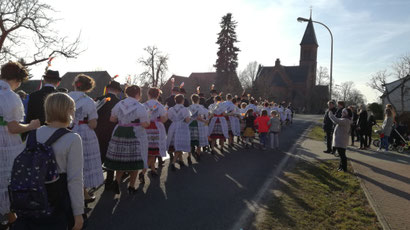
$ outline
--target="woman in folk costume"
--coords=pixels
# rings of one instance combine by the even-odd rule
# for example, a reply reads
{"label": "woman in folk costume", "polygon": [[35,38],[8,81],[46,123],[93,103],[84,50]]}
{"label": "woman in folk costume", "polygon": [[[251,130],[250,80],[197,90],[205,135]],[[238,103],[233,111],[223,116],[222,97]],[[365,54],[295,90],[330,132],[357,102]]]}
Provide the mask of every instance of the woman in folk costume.
{"label": "woman in folk costume", "polygon": [[165,108],[162,104],[158,102],[158,98],[160,94],[160,90],[157,88],[150,88],[148,91],[148,101],[144,103],[149,115],[150,119],[150,125],[146,129],[148,140],[148,166],[151,170],[151,176],[159,176],[155,168],[155,162],[157,157],[166,157],[166,133],[164,123],[168,120],[167,115]]}
{"label": "woman in folk costume", "polygon": [[191,115],[188,109],[184,105],[184,96],[181,94],[177,94],[175,98],[176,105],[168,110],[168,117],[172,122],[172,123],[168,131],[167,144],[168,150],[176,153],[173,159],[172,158],[171,170],[176,171],[175,164],[177,160],[181,168],[185,166],[182,157],[183,152],[190,152],[191,149],[190,144],[190,136],[189,123]]}
{"label": "woman in folk costume", "polygon": [[216,153],[214,151],[215,143],[216,145],[216,140],[219,139],[220,141],[221,151],[223,152],[224,141],[229,138],[228,127],[228,125],[226,119],[225,120],[226,112],[225,114],[226,109],[224,105],[224,103],[221,103],[222,99],[219,95],[214,98],[214,104],[213,104],[209,107],[210,111],[210,121],[208,129],[208,134],[211,139],[211,145],[212,153]]}
{"label": "woman in folk costume", "polygon": [[101,157],[98,140],[94,129],[96,128],[97,124],[98,115],[95,102],[89,97],[86,94],[94,89],[95,85],[95,81],[90,77],[81,73],[74,80],[73,86],[75,91],[69,93],[69,96],[75,101],[76,111],[72,130],[80,135],[82,139],[84,159],[84,168],[83,172],[84,178],[84,197],[87,203],[95,200],[95,197],[90,196],[86,190],[86,189],[98,187],[99,185],[103,184],[104,180],[102,168]]}
{"label": "woman in folk costume", "polygon": [[1,67],[0,84],[0,96],[1,100],[0,107],[0,217],[7,214],[8,224],[14,222],[16,218],[15,214],[10,212],[10,208],[8,188],[9,181],[14,160],[18,154],[22,152],[25,147],[19,134],[27,132],[36,129],[40,126],[40,120],[33,120],[27,125],[19,123],[24,120],[24,107],[18,94],[12,92],[19,87],[23,81],[28,80],[28,72],[20,63],[14,62],[9,62]]}
{"label": "woman in folk costume", "polygon": [[250,101],[250,103],[251,104],[247,105],[246,110],[252,109],[254,114],[254,116],[260,115],[259,114],[259,108],[258,108],[256,100],[252,98]]}
{"label": "woman in folk costume", "polygon": [[197,93],[191,96],[192,103],[189,107],[191,114],[191,121],[189,125],[191,140],[191,150],[190,154],[188,158],[188,163],[192,165],[191,156],[192,152],[197,161],[200,161],[201,147],[204,147],[208,145],[208,136],[206,123],[207,123],[206,116],[207,118],[208,111],[205,107],[199,104],[200,98]]}
{"label": "woman in folk costume", "polygon": [[148,140],[145,128],[147,128],[150,124],[147,110],[139,101],[141,94],[140,88],[134,85],[126,88],[125,92],[128,97],[116,104],[112,111],[110,121],[119,123],[114,130],[110,141],[104,166],[111,170],[116,171],[116,182],[113,187],[116,194],[120,194],[119,184],[120,184],[123,173],[127,170],[130,174],[130,179],[128,189],[129,194],[133,194],[137,191],[135,188],[135,183],[138,173],[138,171],[148,167]]}
{"label": "woman in folk costume", "polygon": [[[240,136],[240,125],[238,117],[238,107],[233,103],[233,99],[231,94],[227,94],[226,96],[226,100],[224,104],[226,111],[226,118],[228,126],[229,140],[228,138],[229,147],[232,148],[233,146],[233,140],[234,136]],[[235,98],[235,102],[236,104],[236,100]]]}

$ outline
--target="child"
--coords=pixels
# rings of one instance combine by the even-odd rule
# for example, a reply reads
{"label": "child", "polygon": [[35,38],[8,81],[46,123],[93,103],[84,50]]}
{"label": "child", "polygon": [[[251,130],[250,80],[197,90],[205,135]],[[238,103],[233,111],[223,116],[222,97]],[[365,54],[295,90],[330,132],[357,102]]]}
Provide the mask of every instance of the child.
{"label": "child", "polygon": [[285,117],[286,121],[286,125],[288,125],[292,123],[292,112],[289,106],[285,109],[285,112],[284,112],[286,119]]}
{"label": "child", "polygon": [[247,111],[244,119],[245,123],[244,135],[245,141],[245,148],[249,148],[250,144],[253,148],[253,139],[255,136],[255,118],[253,109],[248,109]]}
{"label": "child", "polygon": [[133,85],[126,88],[125,92],[128,97],[116,104],[112,110],[111,116],[110,120],[118,124],[115,128],[111,139],[109,145],[107,153],[107,158],[104,164],[105,167],[116,172],[116,183],[113,184],[113,189],[116,194],[120,194],[119,184],[122,182],[122,176],[126,170],[130,173],[130,178],[128,188],[128,194],[136,194],[135,182],[139,171],[148,167],[148,141],[145,129],[150,125],[148,114],[145,107],[139,101],[141,94],[140,87]]}
{"label": "child", "polygon": [[155,162],[157,157],[166,157],[166,133],[164,123],[168,120],[167,116],[167,112],[162,104],[158,102],[158,98],[160,94],[160,90],[157,88],[150,88],[148,91],[148,101],[144,103],[144,105],[149,113],[150,121],[150,125],[146,129],[148,140],[148,166],[151,170],[151,176],[159,176],[155,168]]}
{"label": "child", "polygon": [[240,133],[242,138],[243,136],[243,135],[245,128],[245,120],[244,120],[246,113],[247,109],[246,111],[247,104],[244,102],[242,102],[241,105],[241,109],[239,109],[240,119]]}
{"label": "child", "polygon": [[190,152],[191,148],[190,147],[190,133],[189,126],[190,116],[191,116],[189,111],[184,105],[185,97],[181,94],[176,94],[175,99],[176,105],[168,110],[168,116],[172,123],[168,131],[167,144],[168,150],[176,153],[173,159],[172,158],[171,170],[174,171],[176,170],[175,164],[177,160],[181,168],[185,166],[182,156],[183,152]]}
{"label": "child", "polygon": [[191,153],[193,153],[196,160],[200,162],[201,147],[204,147],[208,145],[208,141],[207,137],[208,135],[206,127],[206,121],[207,123],[206,117],[208,112],[205,107],[199,104],[201,98],[197,94],[193,94],[191,97],[192,104],[188,108],[192,114],[191,119],[189,126],[191,138],[191,152],[189,153],[188,162],[190,164],[192,164]]}
{"label": "child", "polygon": [[269,127],[270,143],[270,145],[271,149],[275,149],[278,150],[279,148],[279,135],[281,127],[281,122],[279,118],[279,115],[277,111],[273,110],[272,112],[271,110],[271,118],[268,123]]}
{"label": "child", "polygon": [[216,142],[217,139],[221,140],[220,141],[221,150],[223,153],[223,148],[225,140],[229,138],[228,127],[227,122],[225,118],[226,114],[225,111],[226,111],[225,107],[223,103],[221,103],[222,99],[219,95],[214,98],[215,103],[210,106],[210,112],[211,116],[210,123],[208,129],[208,134],[212,141],[211,142],[211,147],[213,155],[215,153],[214,149]]}
{"label": "child", "polygon": [[[58,180],[50,184],[54,188],[50,190],[58,193],[58,199],[54,201],[65,205],[55,205],[51,218],[36,219],[31,217],[19,216],[16,223],[13,225],[13,229],[81,229],[83,222],[84,205],[83,182],[83,154],[82,141],[80,135],[72,132],[68,132],[62,136],[51,145],[54,154],[59,176]],[[36,138],[39,143],[45,143],[57,130],[68,127],[74,114],[75,107],[74,100],[64,93],[52,93],[47,96],[44,104],[46,125],[39,128],[36,132]]]}
{"label": "child", "polygon": [[266,150],[268,135],[269,128],[268,123],[270,119],[269,119],[268,115],[267,110],[262,110],[262,112],[261,116],[260,116],[255,119],[255,124],[258,125],[258,130],[259,134],[260,142],[261,145],[263,150]]}
{"label": "child", "polygon": [[10,207],[8,188],[9,181],[14,160],[24,149],[25,146],[19,134],[27,132],[36,129],[40,126],[40,120],[33,120],[28,124],[20,124],[24,118],[24,108],[19,96],[15,93],[13,91],[20,87],[22,82],[28,79],[28,72],[19,62],[9,62],[1,67],[0,84],[0,96],[1,100],[0,107],[0,217],[7,214],[9,224],[15,221],[16,215],[10,212]]}
{"label": "child", "polygon": [[232,148],[233,146],[233,140],[234,136],[239,136],[240,134],[240,127],[236,114],[237,107],[234,103],[233,101],[234,99],[236,104],[236,99],[233,98],[231,94],[227,94],[226,96],[226,100],[224,104],[226,111],[226,118],[228,126],[229,140],[228,139],[229,147]]}
{"label": "child", "polygon": [[84,195],[86,203],[93,202],[96,198],[89,195],[86,189],[95,188],[104,183],[104,178],[102,169],[101,156],[97,137],[94,131],[97,125],[97,120],[98,116],[96,106],[93,100],[85,94],[95,89],[95,80],[85,74],[79,74],[73,81],[74,91],[69,93],[69,95],[75,102],[76,109],[75,116],[73,123],[73,128],[72,130],[80,135],[82,139],[84,158],[84,168],[83,172],[84,180]]}

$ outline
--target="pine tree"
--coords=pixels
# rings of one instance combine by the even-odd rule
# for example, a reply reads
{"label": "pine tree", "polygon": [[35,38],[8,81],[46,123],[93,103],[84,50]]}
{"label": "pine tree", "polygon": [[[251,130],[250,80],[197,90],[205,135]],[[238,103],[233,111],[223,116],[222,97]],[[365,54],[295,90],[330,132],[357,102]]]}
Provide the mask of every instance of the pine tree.
{"label": "pine tree", "polygon": [[214,66],[216,69],[217,74],[216,85],[216,89],[225,93],[239,93],[242,91],[242,87],[238,78],[236,70],[238,66],[238,52],[241,50],[234,45],[238,42],[237,37],[235,30],[238,23],[232,19],[232,15],[233,14],[229,13],[223,16],[220,24],[221,30],[218,34],[218,38],[216,43],[220,46],[219,47],[217,54],[218,57]]}
{"label": "pine tree", "polygon": [[218,57],[214,66],[218,73],[230,73],[235,72],[238,65],[238,60],[237,55],[238,57],[239,48],[235,47],[235,43],[238,42],[235,30],[237,23],[236,21],[232,20],[232,14],[228,13],[227,15],[223,16],[220,25],[222,30],[218,34],[218,38],[216,43],[219,45],[219,49],[217,53]]}

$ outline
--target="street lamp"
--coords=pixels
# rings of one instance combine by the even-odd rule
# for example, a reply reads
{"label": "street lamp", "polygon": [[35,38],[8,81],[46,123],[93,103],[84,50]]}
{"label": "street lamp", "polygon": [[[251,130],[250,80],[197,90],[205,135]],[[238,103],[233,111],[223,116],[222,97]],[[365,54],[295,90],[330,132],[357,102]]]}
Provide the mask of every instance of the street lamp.
{"label": "street lamp", "polygon": [[[311,20],[312,22],[317,23],[323,26],[329,31],[331,38],[331,52],[330,69],[330,84],[329,89],[330,99],[332,96],[332,75],[333,57],[333,36],[331,30],[324,24],[320,22]],[[298,17],[297,20],[299,22],[309,22],[310,20],[302,17]]]}

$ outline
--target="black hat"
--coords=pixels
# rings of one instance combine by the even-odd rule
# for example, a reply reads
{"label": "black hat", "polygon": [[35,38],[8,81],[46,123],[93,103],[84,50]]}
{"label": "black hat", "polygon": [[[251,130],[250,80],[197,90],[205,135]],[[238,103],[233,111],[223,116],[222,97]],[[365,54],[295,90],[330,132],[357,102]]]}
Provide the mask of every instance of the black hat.
{"label": "black hat", "polygon": [[172,91],[175,92],[180,92],[180,88],[178,87],[173,87]]}
{"label": "black hat", "polygon": [[59,72],[58,71],[48,70],[47,71],[43,77],[49,79],[53,79],[61,81],[61,79],[59,75]]}
{"label": "black hat", "polygon": [[107,90],[109,88],[114,89],[120,91],[122,91],[122,88],[120,87],[120,83],[116,81],[112,80],[107,86]]}
{"label": "black hat", "polygon": [[210,94],[217,94],[217,91],[213,89],[210,91]]}
{"label": "black hat", "polygon": [[179,91],[180,93],[185,94],[186,94],[186,90],[184,88],[180,88]]}

